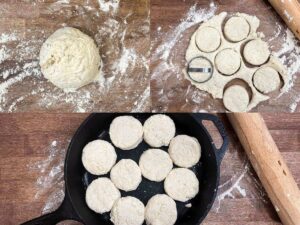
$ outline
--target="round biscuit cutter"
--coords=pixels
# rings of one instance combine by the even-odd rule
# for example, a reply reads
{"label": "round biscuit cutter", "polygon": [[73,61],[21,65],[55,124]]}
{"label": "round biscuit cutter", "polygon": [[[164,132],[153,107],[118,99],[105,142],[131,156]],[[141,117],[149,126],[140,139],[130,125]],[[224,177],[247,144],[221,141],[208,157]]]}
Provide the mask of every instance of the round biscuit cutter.
{"label": "round biscuit cutter", "polygon": [[[211,61],[211,60],[204,56],[197,56],[190,60],[187,67],[187,73],[190,79],[197,83],[204,83],[208,81],[212,78],[214,71],[214,67],[212,62]],[[191,65],[195,60],[199,60],[197,59],[203,59],[201,60],[207,61],[210,66],[208,67],[195,67]],[[208,75],[206,79],[199,81],[193,78],[194,77],[190,74],[193,73],[201,73],[204,75]]]}

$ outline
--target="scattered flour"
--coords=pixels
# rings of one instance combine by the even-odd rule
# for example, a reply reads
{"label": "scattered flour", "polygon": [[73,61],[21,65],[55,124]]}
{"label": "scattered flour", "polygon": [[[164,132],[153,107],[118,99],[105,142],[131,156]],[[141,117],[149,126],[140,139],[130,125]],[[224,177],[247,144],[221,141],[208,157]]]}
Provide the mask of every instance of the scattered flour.
{"label": "scattered flour", "polygon": [[118,9],[119,8],[119,4],[120,0],[98,0],[99,5],[101,10],[105,12],[110,12],[108,11],[112,10],[114,14]]}

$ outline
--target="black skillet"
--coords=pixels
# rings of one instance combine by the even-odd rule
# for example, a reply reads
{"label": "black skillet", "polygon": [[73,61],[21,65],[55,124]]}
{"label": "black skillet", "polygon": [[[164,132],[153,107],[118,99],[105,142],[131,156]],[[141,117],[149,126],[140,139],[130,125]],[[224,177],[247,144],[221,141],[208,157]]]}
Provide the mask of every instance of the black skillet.
{"label": "black skillet", "polygon": [[[196,137],[202,146],[202,154],[200,162],[192,168],[200,182],[200,192],[195,198],[188,202],[184,203],[177,202],[178,218],[176,225],[197,225],[202,222],[208,213],[215,199],[218,188],[220,163],[225,153],[228,143],[228,139],[224,128],[220,120],[215,116],[208,114],[167,114],[175,121],[177,134],[185,134]],[[85,192],[88,185],[97,177],[90,174],[84,169],[81,160],[82,149],[87,143],[96,139],[100,139],[109,140],[108,128],[111,122],[115,117],[125,114],[92,114],[84,121],[75,134],[69,146],[65,162],[65,198],[61,206],[54,212],[32,220],[22,225],[54,225],[61,221],[69,219],[78,221],[88,225],[111,225],[109,213],[101,215],[95,213],[89,209],[85,201]],[[140,199],[146,205],[147,201],[154,195],[158,193],[164,193],[163,186],[163,182],[157,183],[143,178],[143,180],[136,191],[128,192],[121,192],[122,196],[134,196]],[[218,129],[223,139],[223,143],[220,149],[216,149],[211,137],[205,128],[202,124],[204,120],[212,121]],[[118,160],[125,158],[130,158],[137,162],[142,152],[150,147],[143,141],[136,149],[129,151],[122,151],[117,149]],[[145,114],[131,114],[143,123],[151,114]],[[185,205],[189,203],[193,205],[189,208]]]}

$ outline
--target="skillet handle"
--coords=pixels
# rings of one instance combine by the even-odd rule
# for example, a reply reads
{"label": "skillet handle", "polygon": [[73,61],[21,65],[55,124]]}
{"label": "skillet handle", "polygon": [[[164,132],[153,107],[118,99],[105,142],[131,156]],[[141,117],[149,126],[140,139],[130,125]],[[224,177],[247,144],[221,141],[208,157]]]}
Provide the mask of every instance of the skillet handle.
{"label": "skillet handle", "polygon": [[71,204],[68,199],[65,198],[63,202],[57,210],[53,212],[39,217],[26,222],[20,225],[55,225],[62,221],[70,219],[73,220],[77,220],[75,221],[81,222],[77,215],[75,213]]}
{"label": "skillet handle", "polygon": [[199,122],[201,122],[205,120],[212,121],[218,130],[223,140],[222,146],[218,149],[216,148],[214,144],[213,144],[217,158],[218,164],[220,165],[223,158],[227,149],[229,142],[229,140],[224,126],[220,119],[216,116],[211,114],[201,113],[195,113],[191,115]]}

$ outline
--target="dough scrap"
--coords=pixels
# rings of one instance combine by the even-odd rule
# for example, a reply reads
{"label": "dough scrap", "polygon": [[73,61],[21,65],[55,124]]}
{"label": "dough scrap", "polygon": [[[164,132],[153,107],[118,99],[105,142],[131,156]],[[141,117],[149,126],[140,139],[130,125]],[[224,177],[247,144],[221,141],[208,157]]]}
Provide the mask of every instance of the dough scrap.
{"label": "dough scrap", "polygon": [[253,79],[254,86],[261,92],[264,93],[269,93],[277,89],[280,85],[280,77],[277,71],[271,67],[260,67],[255,73]]}
{"label": "dough scrap", "polygon": [[116,163],[117,157],[116,153],[114,148],[109,142],[101,140],[96,140],[87,144],[84,148],[82,154],[82,162],[84,166],[87,171],[94,175],[103,175],[109,172],[115,163]]}
{"label": "dough scrap", "polygon": [[111,221],[116,225],[142,225],[144,221],[145,207],[143,203],[138,199],[134,197],[129,196],[127,197],[123,197],[117,200],[114,205],[112,209],[110,214],[111,218]]}
{"label": "dough scrap", "polygon": [[45,78],[51,82],[56,86],[67,91],[73,91],[94,81],[99,73],[99,69],[101,64],[101,59],[99,54],[99,50],[93,39],[76,28],[68,27],[64,27],[54,32],[43,44],[40,51],[40,62],[41,70]]}
{"label": "dough scrap", "polygon": [[165,180],[164,184],[164,188],[166,192],[169,196],[175,200],[183,202],[185,202],[193,198],[198,194],[199,190],[199,182],[196,176],[191,170],[184,168],[176,168],[171,171]]}
{"label": "dough scrap", "polygon": [[140,158],[139,163],[143,176],[148,179],[152,181],[160,182],[163,181],[172,169],[173,168],[173,164],[171,159],[168,153],[162,150],[158,149],[150,149],[146,151],[145,151]]}
{"label": "dough scrap", "polygon": [[201,155],[201,147],[197,139],[193,137],[191,137],[187,135],[179,135],[177,136],[171,140],[170,145],[168,151],[172,160],[173,160],[174,164],[180,167],[188,168],[193,166],[197,164],[199,162]]}
{"label": "dough scrap", "polygon": [[149,144],[150,146],[158,148],[164,146],[168,146],[170,141],[175,135],[176,130],[175,125],[172,119],[168,116],[162,114],[158,114],[152,116],[146,120],[143,127],[144,133],[144,138],[145,142]]}
{"label": "dough scrap", "polygon": [[112,141],[115,146],[123,150],[131,150],[135,148],[142,142],[143,138],[143,127],[139,120],[138,120],[132,116],[120,116],[115,118],[112,122],[110,126],[109,132],[111,141]]}
{"label": "dough scrap", "polygon": [[203,27],[197,31],[196,38],[196,43],[199,49],[204,52],[210,52],[214,51],[219,47],[221,42],[221,38],[219,32],[215,28],[211,27]]}
{"label": "dough scrap", "polygon": [[86,191],[86,202],[89,208],[97,213],[103,214],[101,213],[109,212],[112,208],[114,204],[121,196],[121,195],[119,191],[114,185],[109,178],[99,178],[95,180],[88,186],[88,187]]}
{"label": "dough scrap", "polygon": [[223,101],[225,107],[232,112],[245,112],[249,103],[249,95],[246,89],[243,87],[239,85],[233,85],[226,89],[224,94]]}
{"label": "dough scrap", "polygon": [[136,190],[140,183],[141,183],[142,179],[141,171],[137,163],[130,159],[121,159],[112,169],[110,175],[110,177],[115,186],[120,189],[126,191],[131,191]]}
{"label": "dough scrap", "polygon": [[177,211],[176,204],[174,200],[168,196],[164,194],[158,194],[154,196],[148,201],[145,211],[145,216],[146,224],[149,225],[174,225],[177,219]]}
{"label": "dough scrap", "polygon": [[264,64],[268,59],[270,55],[270,52],[268,44],[260,39],[255,39],[257,40],[252,40],[247,43],[244,48],[243,53],[244,56],[246,61],[251,64],[254,65],[258,66]]}
{"label": "dough scrap", "polygon": [[224,33],[226,37],[227,38],[231,41],[234,42],[238,42],[243,40],[246,39],[250,31],[250,26],[246,19],[242,17],[238,16],[234,16],[227,20],[227,21],[225,24],[224,29]]}
{"label": "dough scrap", "polygon": [[225,75],[232,75],[236,73],[239,69],[241,65],[241,61],[240,54],[233,49],[224,49],[217,54],[215,60],[215,65],[219,72]]}

